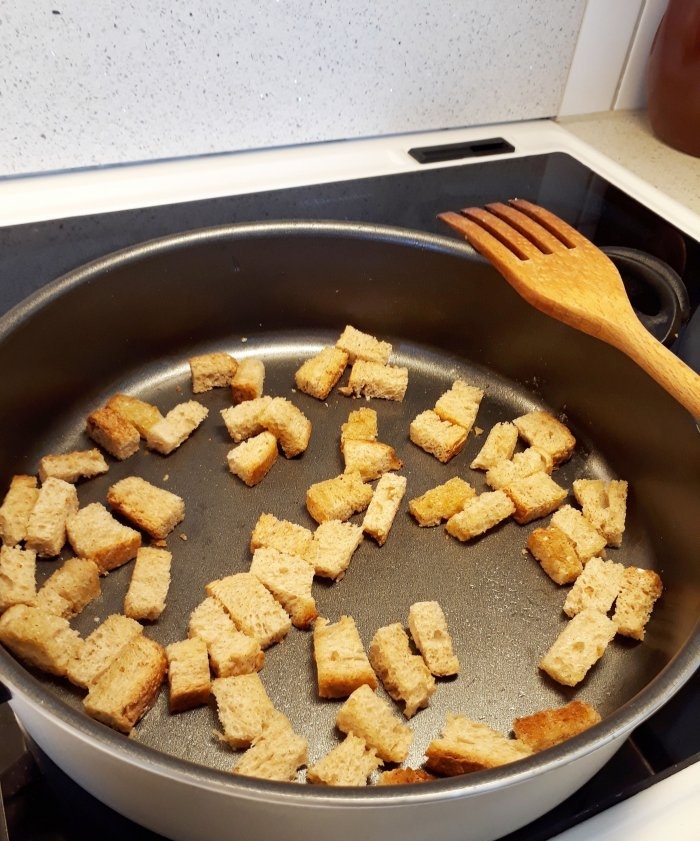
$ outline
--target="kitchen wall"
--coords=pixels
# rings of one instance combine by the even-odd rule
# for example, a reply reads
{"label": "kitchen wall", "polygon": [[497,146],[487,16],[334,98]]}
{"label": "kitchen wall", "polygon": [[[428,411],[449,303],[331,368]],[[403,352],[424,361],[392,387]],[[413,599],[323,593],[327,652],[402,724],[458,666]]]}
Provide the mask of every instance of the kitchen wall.
{"label": "kitchen wall", "polygon": [[138,0],[4,0],[0,8],[0,176],[395,133],[545,117],[558,113],[587,0],[436,0],[431,4],[407,0]]}

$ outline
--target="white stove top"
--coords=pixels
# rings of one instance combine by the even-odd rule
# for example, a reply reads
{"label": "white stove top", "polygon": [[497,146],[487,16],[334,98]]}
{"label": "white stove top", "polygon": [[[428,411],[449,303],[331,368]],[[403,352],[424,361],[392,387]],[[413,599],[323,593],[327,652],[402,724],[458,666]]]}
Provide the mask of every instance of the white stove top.
{"label": "white stove top", "polygon": [[[406,153],[410,148],[480,140],[492,137],[503,137],[515,147],[514,157],[555,152],[568,153],[694,238],[700,239],[700,217],[679,203],[581,141],[557,123],[545,120],[460,129],[272,149],[32,176],[0,180],[0,226],[234,195],[356,178],[416,171],[425,168]],[[455,160],[430,164],[430,168],[455,165]],[[472,159],[474,163],[493,159],[485,156]]]}
{"label": "white stove top", "polygon": [[[558,152],[566,152],[694,238],[700,240],[700,217],[575,137],[563,127],[550,121],[530,122],[295,147],[50,174],[0,180],[0,226],[4,226],[135,208],[161,205],[372,176],[402,173],[424,168],[406,153],[412,148],[503,137],[516,148],[508,157]],[[558,836],[557,841],[618,841],[655,841],[663,836],[678,841],[697,840],[700,815],[700,763],[696,763]],[[430,168],[455,165],[455,160],[439,164],[430,164]],[[474,163],[491,159],[479,156]]]}

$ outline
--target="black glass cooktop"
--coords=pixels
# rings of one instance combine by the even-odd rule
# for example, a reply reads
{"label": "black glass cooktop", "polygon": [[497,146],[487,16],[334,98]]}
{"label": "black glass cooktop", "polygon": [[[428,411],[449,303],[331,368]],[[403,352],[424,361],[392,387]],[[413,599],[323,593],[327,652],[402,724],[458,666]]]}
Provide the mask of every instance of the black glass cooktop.
{"label": "black glass cooktop", "polygon": [[[271,220],[326,219],[385,224],[448,235],[435,217],[441,211],[520,197],[542,204],[578,228],[598,245],[640,249],[671,266],[688,290],[681,322],[692,318],[700,302],[700,244],[566,154],[556,153],[436,167],[429,165],[408,173],[86,216],[0,228],[0,315],[52,280],[86,262],[138,242],[186,230],[215,225]],[[700,704],[700,676],[699,672],[673,700],[636,731],[610,763],[572,797],[537,822],[507,837],[509,841],[541,841],[632,794],[697,758],[700,751],[700,732],[695,714]],[[156,839],[154,835],[132,825],[84,793],[45,757],[17,757],[21,741],[9,710],[0,708],[0,769],[11,841],[46,839],[66,841],[98,837],[108,839]],[[632,279],[638,311],[653,313],[658,304],[653,291],[637,290]],[[683,353],[685,337],[683,324],[675,349]]]}

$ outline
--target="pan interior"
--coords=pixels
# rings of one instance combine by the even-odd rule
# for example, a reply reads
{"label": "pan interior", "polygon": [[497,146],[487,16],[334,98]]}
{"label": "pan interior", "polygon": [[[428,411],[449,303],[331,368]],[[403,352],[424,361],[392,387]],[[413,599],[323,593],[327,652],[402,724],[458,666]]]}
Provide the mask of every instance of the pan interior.
{"label": "pan interior", "polygon": [[[335,621],[344,614],[354,616],[366,647],[378,627],[398,621],[406,627],[409,606],[416,601],[437,599],[444,609],[462,670],[457,678],[441,680],[430,704],[409,722],[415,734],[407,765],[419,766],[429,741],[438,735],[447,713],[462,713],[508,734],[514,718],[576,698],[590,702],[605,716],[624,705],[658,673],[669,657],[659,646],[616,639],[582,685],[573,690],[559,686],[540,673],[536,664],[566,623],[561,609],[566,592],[551,581],[525,549],[528,533],[545,521],[519,526],[512,520],[467,545],[450,538],[441,527],[419,528],[407,511],[407,501],[454,476],[462,476],[479,491],[487,490],[482,473],[468,467],[492,425],[537,407],[550,408],[529,388],[435,346],[383,335],[395,344],[392,363],[409,367],[409,387],[404,402],[352,400],[334,389],[324,402],[294,390],[294,373],[302,361],[337,339],[337,330],[304,330],[235,335],[212,343],[200,343],[125,372],[103,396],[121,390],[155,404],[164,412],[183,400],[196,398],[210,409],[207,420],[182,447],[166,458],[144,449],[124,462],[111,461],[107,475],[79,484],[80,503],[105,502],[108,486],[127,475],[138,475],[185,498],[186,518],[166,541],[173,556],[172,581],[164,614],[145,631],[164,645],[187,636],[188,615],[204,597],[206,582],[250,567],[249,535],[263,511],[312,529],[315,525],[305,508],[305,491],[312,483],[342,473],[339,432],[350,411],[367,405],[378,412],[379,439],[397,449],[409,487],[386,544],[381,547],[366,538],[355,554],[345,577],[334,584],[316,578],[313,589],[320,615]],[[280,457],[265,480],[250,489],[228,472],[225,456],[232,446],[219,412],[232,403],[228,388],[192,396],[187,356],[213,350],[263,358],[266,367],[265,394],[290,398],[310,419],[314,428],[308,450],[295,460]],[[341,701],[321,701],[317,696],[310,632],[292,629],[285,641],[267,650],[261,678],[275,705],[289,717],[296,731],[309,740],[309,762],[316,761],[340,740],[333,723]],[[176,757],[217,769],[230,770],[237,754],[214,734],[218,727],[214,704],[176,715],[169,714],[165,689],[137,729],[138,742]],[[408,440],[408,424],[421,411],[430,407],[459,377],[487,392],[464,450],[445,466]],[[67,404],[25,455],[26,463],[36,463],[42,454],[91,447],[83,431],[85,416],[96,403],[93,393]],[[575,457],[554,472],[555,481],[569,489],[576,477],[615,477],[605,454],[573,423],[578,442]],[[127,564],[102,579],[102,595],[73,621],[84,636],[110,613],[120,612],[133,565]],[[643,522],[632,507],[622,549],[609,552],[615,560],[653,568],[658,564]],[[77,710],[83,695],[62,682],[38,676],[48,689]],[[39,579],[44,580],[62,561],[40,561]]]}

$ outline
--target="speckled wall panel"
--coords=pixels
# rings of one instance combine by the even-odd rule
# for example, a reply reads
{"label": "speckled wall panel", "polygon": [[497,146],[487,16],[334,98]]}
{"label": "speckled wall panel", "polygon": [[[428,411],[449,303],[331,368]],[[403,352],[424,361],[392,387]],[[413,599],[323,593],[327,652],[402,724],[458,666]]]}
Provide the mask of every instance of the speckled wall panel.
{"label": "speckled wall panel", "polygon": [[0,7],[0,175],[99,165],[543,117],[554,115],[561,100],[586,0],[386,0],[198,0],[139,0],[4,0]]}

